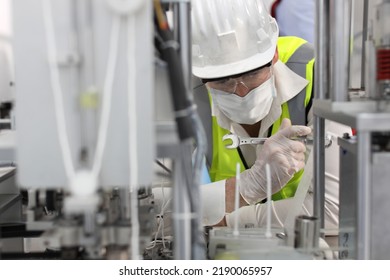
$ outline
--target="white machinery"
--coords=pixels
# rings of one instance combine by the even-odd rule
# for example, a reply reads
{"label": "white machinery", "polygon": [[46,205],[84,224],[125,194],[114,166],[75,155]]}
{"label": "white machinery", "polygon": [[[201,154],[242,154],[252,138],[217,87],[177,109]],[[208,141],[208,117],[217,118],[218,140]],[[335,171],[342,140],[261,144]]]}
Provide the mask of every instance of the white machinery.
{"label": "white machinery", "polygon": [[[121,259],[160,258],[205,259],[205,245],[200,235],[199,210],[197,190],[200,166],[205,146],[197,113],[189,95],[191,79],[190,48],[190,1],[170,1],[163,4],[159,1],[75,0],[37,0],[26,3],[19,1],[12,1],[13,19],[16,97],[16,130],[7,130],[7,137],[2,137],[2,160],[10,163],[17,162],[17,182],[8,187],[15,172],[13,167],[2,179],[0,202],[0,258]],[[156,221],[163,219],[155,211],[152,187],[157,177],[155,161],[161,165],[157,158],[169,158],[172,162],[172,171],[168,174],[174,197],[173,216],[175,237],[173,248],[170,237],[157,247]],[[165,16],[166,7],[173,12],[174,33],[169,29]],[[193,154],[194,143],[198,148]],[[157,19],[154,27],[154,15]]]}
{"label": "white machinery", "polygon": [[[153,61],[152,4],[147,1],[134,1],[122,4],[116,1],[37,1],[12,1],[13,18],[16,94],[16,158],[18,174],[17,178],[18,186],[27,190],[29,202],[25,231],[56,231],[49,234],[52,240],[57,233],[62,243],[49,246],[72,248],[84,243],[90,257],[98,258],[101,253],[98,245],[108,248],[112,243],[119,247],[129,244],[132,229],[141,230],[136,225],[130,228],[131,207],[138,211],[137,194],[145,191],[145,186],[151,185],[155,152],[155,141],[153,121]],[[45,210],[58,217],[44,221],[36,212],[41,207],[46,207],[49,200],[51,207]],[[98,226],[104,228],[95,234]]]}

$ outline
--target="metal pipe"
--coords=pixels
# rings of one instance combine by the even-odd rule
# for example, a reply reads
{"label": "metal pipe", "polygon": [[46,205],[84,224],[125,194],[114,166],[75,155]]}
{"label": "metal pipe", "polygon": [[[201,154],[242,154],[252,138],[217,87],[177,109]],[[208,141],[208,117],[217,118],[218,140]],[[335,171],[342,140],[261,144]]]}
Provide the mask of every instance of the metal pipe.
{"label": "metal pipe", "polygon": [[366,42],[368,38],[368,15],[369,11],[368,0],[364,0],[363,13],[363,17],[362,42],[362,48],[361,67],[361,89],[365,89],[366,86],[365,81],[365,71],[366,63],[365,65],[366,59],[365,60],[366,50]]}
{"label": "metal pipe", "polygon": [[[329,32],[329,0],[318,0],[316,3],[316,34],[315,49],[316,53],[315,74],[315,100],[322,100],[327,98],[329,90],[328,87],[329,69],[328,65],[329,49]],[[324,214],[325,192],[325,180],[324,173],[325,167],[324,150],[325,144],[324,119],[314,115],[314,144],[313,148],[314,156],[314,188],[313,215],[319,218],[319,224],[321,228],[324,228]]]}
{"label": "metal pipe", "polygon": [[314,119],[314,138],[315,140],[313,150],[314,148],[314,202],[313,215],[319,218],[319,224],[321,229],[323,229],[325,225],[324,213],[325,201],[325,164],[325,141],[324,136],[325,124],[325,120],[319,117],[315,116]]}
{"label": "metal pipe", "polygon": [[351,9],[351,4],[350,0],[331,0],[330,3],[330,37],[331,47],[330,45],[332,61],[331,62],[331,81],[330,83],[332,87],[331,96],[332,101],[337,102],[341,102],[348,101],[349,72],[350,42]]}
{"label": "metal pipe", "polygon": [[[206,153],[207,147],[207,139],[200,119],[196,111],[192,115],[192,124],[194,127],[197,148],[194,155],[193,174],[193,178],[192,185],[189,186],[189,194],[191,206],[191,210],[195,215],[192,219],[191,232],[192,238],[191,259],[204,259],[206,255],[205,252],[205,247],[202,243],[201,232],[201,220],[200,215],[201,211],[200,206],[200,189],[199,189],[203,157]],[[182,67],[185,88],[188,95],[189,99],[193,100],[192,85],[192,60],[191,13],[191,3],[188,1],[182,1],[173,5],[174,17],[174,28],[175,36],[180,45],[179,51]]]}
{"label": "metal pipe", "polygon": [[315,98],[320,100],[329,98],[329,91],[328,87],[329,75],[329,0],[317,0],[316,3],[316,23],[315,60],[316,60],[315,67]]}
{"label": "metal pipe", "polygon": [[192,57],[191,52],[192,41],[191,34],[191,15],[190,11],[191,7],[189,2],[180,2],[173,4],[174,22],[174,29],[175,39],[180,43],[180,47],[179,51],[182,64],[183,73],[185,85],[188,90],[192,89],[191,85],[192,75],[191,66],[192,68],[191,61]]}
{"label": "metal pipe", "polygon": [[358,162],[357,204],[357,223],[356,227],[357,231],[357,259],[366,260],[370,259],[371,237],[370,231],[371,227],[371,223],[370,219],[371,213],[371,145],[371,133],[368,131],[362,131],[360,130],[357,136],[358,140],[357,146]]}
{"label": "metal pipe", "polygon": [[191,158],[191,146],[190,139],[185,142],[180,143],[179,159],[175,159],[174,166],[174,176],[173,199],[173,219],[175,244],[174,249],[174,259],[185,260],[191,260],[191,239],[191,213],[188,189],[188,185],[191,180],[188,176],[191,172],[191,161],[188,162],[188,158]]}

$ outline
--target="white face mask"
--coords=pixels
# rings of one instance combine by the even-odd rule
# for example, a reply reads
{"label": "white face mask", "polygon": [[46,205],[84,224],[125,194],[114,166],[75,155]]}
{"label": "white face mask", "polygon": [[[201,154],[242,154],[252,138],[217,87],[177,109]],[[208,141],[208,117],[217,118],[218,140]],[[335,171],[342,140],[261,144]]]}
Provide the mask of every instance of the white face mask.
{"label": "white face mask", "polygon": [[271,78],[249,92],[245,97],[241,97],[235,94],[227,93],[223,91],[210,88],[209,89],[212,96],[213,102],[228,118],[237,123],[242,124],[254,124],[266,117],[270,110],[273,100],[276,96],[276,91],[273,74]]}

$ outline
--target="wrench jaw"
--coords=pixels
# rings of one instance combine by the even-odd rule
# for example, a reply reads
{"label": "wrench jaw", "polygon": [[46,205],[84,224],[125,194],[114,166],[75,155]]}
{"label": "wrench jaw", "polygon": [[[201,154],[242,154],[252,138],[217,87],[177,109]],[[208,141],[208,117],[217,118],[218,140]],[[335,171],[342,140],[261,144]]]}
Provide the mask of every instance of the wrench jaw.
{"label": "wrench jaw", "polygon": [[237,135],[233,134],[227,134],[222,137],[223,142],[224,141],[231,141],[231,144],[227,144],[226,143],[225,148],[230,149],[234,149],[238,147],[239,143],[239,137]]}

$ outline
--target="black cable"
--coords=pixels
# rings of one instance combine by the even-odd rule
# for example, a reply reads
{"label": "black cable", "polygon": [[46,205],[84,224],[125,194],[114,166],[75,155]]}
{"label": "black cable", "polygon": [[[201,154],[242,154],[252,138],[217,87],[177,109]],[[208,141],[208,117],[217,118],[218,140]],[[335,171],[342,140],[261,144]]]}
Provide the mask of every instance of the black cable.
{"label": "black cable", "polygon": [[186,86],[185,87],[183,72],[178,51],[179,46],[178,42],[173,39],[173,33],[169,29],[163,30],[157,27],[157,33],[155,37],[155,42],[157,50],[159,51],[163,60],[167,62],[169,74],[169,79],[171,88],[173,105],[175,112],[175,116],[180,140],[183,140],[194,137],[195,133],[192,123],[191,116],[195,110],[195,106],[192,101],[188,96]]}

